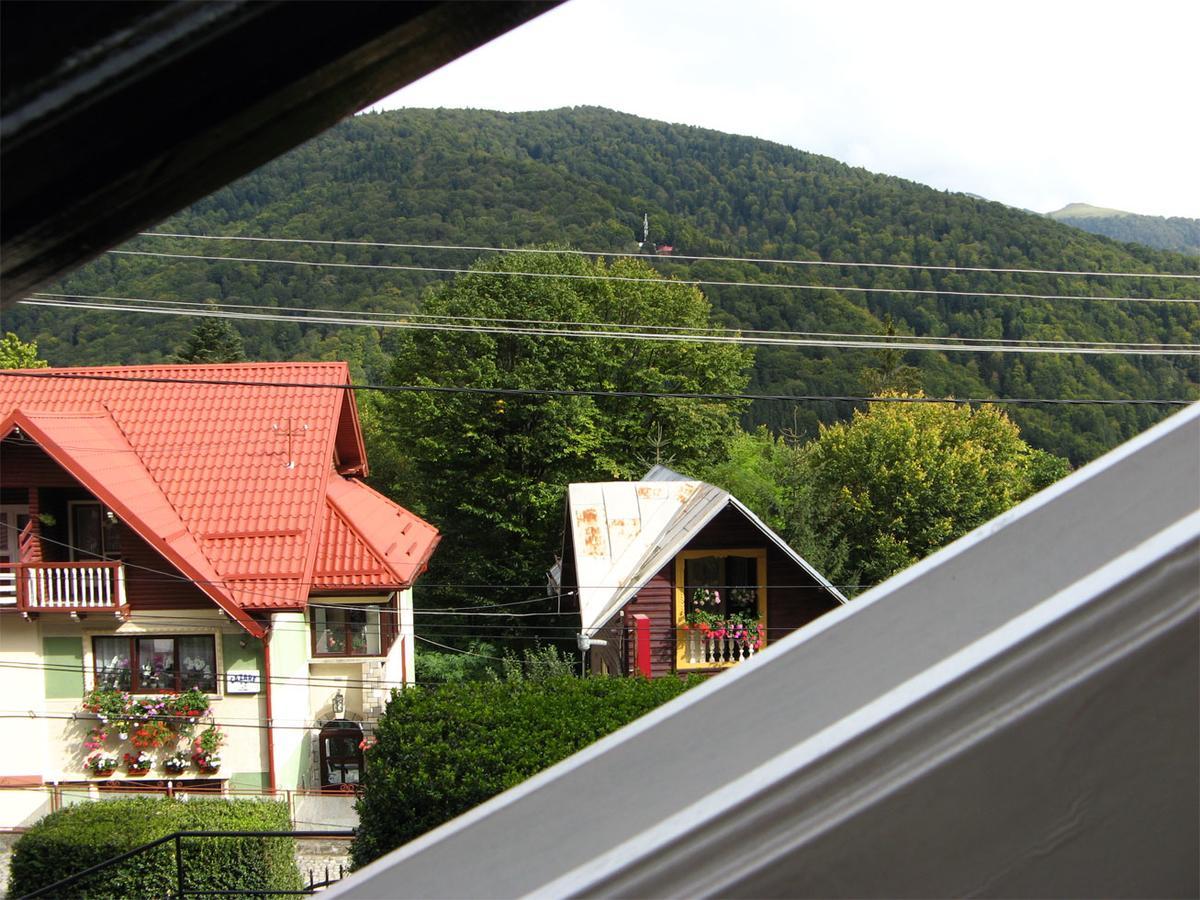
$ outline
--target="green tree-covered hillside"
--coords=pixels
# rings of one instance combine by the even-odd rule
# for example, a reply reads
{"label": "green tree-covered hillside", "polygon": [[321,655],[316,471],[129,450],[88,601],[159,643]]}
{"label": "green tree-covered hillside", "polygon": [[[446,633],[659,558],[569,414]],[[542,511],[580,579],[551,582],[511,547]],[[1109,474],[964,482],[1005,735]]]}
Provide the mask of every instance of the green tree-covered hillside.
{"label": "green tree-covered hillside", "polygon": [[[1197,258],[1112,242],[1019,210],[869,172],[774,143],[590,108],[528,113],[446,110],[402,110],[356,117],[165,222],[160,231],[325,240],[519,247],[545,243],[620,253],[638,252],[644,214],[649,214],[651,242],[673,245],[675,254],[651,262],[662,275],[753,286],[704,285],[717,324],[753,329],[879,334],[889,315],[897,333],[985,338],[1197,343],[1200,319],[1196,305],[1033,299],[903,293],[913,290],[1200,299],[1200,282],[1136,277],[1117,279],[854,267],[808,267],[678,259],[679,254],[955,266],[1200,274]],[[239,311],[323,309],[395,312],[420,310],[428,285],[453,273],[174,259],[109,254],[63,281],[58,292],[241,305]],[[928,395],[1034,397],[1197,397],[1200,374],[1195,358],[911,352],[901,362],[919,368]],[[150,362],[174,357],[196,323],[183,318],[24,307],[7,314],[5,323],[55,364]],[[237,323],[248,359],[350,358],[359,377],[383,380],[398,335],[391,329],[245,320]],[[127,250],[466,270],[479,251],[139,238]],[[1122,441],[1164,414],[1160,408],[1124,407],[1016,408],[1012,415],[1031,444],[1081,462]],[[761,348],[747,389],[755,392],[862,395],[871,353],[838,349]],[[850,403],[752,404],[746,419],[812,436],[818,424],[848,418]],[[834,291],[767,287],[777,282],[841,286]]]}
{"label": "green tree-covered hillside", "polygon": [[1112,238],[1119,241],[1139,243],[1151,247],[1191,254],[1200,255],[1200,219],[1181,217],[1166,217],[1142,215],[1119,210],[1092,206],[1087,204],[1073,203],[1061,209],[1048,213],[1047,217],[1091,233]]}

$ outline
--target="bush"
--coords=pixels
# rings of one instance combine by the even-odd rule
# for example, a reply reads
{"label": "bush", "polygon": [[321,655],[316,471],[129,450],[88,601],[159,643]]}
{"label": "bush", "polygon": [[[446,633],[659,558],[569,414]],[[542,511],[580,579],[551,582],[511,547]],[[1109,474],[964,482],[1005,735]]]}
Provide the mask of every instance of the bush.
{"label": "bush", "polygon": [[359,867],[541,771],[676,696],[703,679],[658,679],[556,676],[540,680],[473,682],[393,691],[392,698],[375,731],[376,744],[368,751],[364,785],[357,804],[361,824],[351,849],[354,866]]}
{"label": "bush", "polygon": [[[196,799],[186,802],[174,799],[138,797],[83,803],[64,808],[39,820],[13,847],[8,895],[21,896],[176,831],[223,830],[291,830],[287,805],[277,801]],[[302,879],[294,861],[295,843],[293,838],[189,838],[182,841],[185,887],[194,890],[298,890]],[[56,895],[60,897],[115,898],[163,896],[176,891],[177,879],[173,841],[100,872]]]}

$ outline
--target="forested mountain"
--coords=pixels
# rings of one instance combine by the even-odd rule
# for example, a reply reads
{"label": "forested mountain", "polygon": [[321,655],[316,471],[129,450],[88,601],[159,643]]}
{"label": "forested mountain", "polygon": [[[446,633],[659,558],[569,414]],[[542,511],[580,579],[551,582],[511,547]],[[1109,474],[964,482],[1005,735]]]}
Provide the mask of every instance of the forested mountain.
{"label": "forested mountain", "polygon": [[1046,214],[1050,218],[1094,234],[1102,235],[1119,241],[1138,243],[1154,248],[1200,255],[1200,219],[1181,217],[1164,217],[1143,215],[1080,203],[1072,203],[1061,209]]}
{"label": "forested mountain", "polygon": [[[672,245],[675,256],[657,256],[653,266],[667,276],[756,286],[702,286],[723,326],[813,332],[883,333],[889,315],[898,333],[986,338],[1195,343],[1200,339],[1200,313],[1194,303],[1138,303],[1092,299],[1036,300],[903,292],[911,290],[1200,299],[1200,282],[1149,278],[1095,278],[853,267],[800,267],[724,261],[686,262],[680,254],[976,267],[1200,274],[1200,258],[1119,244],[1013,208],[872,173],[774,143],[586,107],[519,114],[454,110],[402,110],[356,117],[167,221],[158,231],[198,234],[506,247],[549,244],[601,251],[638,253],[644,214],[649,214],[651,242]],[[186,260],[108,254],[53,289],[64,293],[241,304],[248,310],[286,307],[399,312],[420,309],[424,288],[447,273]],[[1195,398],[1200,381],[1196,358],[910,351],[903,361],[920,368],[925,391],[936,396]],[[4,327],[35,341],[53,364],[152,362],[174,356],[195,323],[185,318],[26,307],[8,313]],[[382,378],[394,331],[312,324],[245,321],[237,323],[250,359],[351,358],[361,377]],[[1144,406],[1019,407],[1011,412],[1030,442],[1079,463],[1143,429],[1166,411]],[[476,251],[138,238],[125,248],[157,252],[464,269],[480,254]],[[750,391],[793,394],[860,395],[872,353],[839,349],[759,348]],[[810,435],[818,423],[848,416],[849,403],[761,403],[747,414],[756,421]],[[778,283],[841,286],[834,291],[769,287]]]}

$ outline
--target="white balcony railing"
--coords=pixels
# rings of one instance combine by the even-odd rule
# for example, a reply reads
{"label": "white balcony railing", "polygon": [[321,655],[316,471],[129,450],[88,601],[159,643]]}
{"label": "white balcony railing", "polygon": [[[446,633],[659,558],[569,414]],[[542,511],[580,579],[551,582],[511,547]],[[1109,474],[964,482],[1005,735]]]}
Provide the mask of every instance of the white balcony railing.
{"label": "white balcony railing", "polygon": [[9,589],[0,593],[0,602],[14,600],[18,608],[28,611],[49,611],[82,612],[92,610],[118,610],[126,606],[124,572],[121,562],[78,562],[74,563],[30,563],[0,564],[0,587]]}
{"label": "white balcony railing", "polygon": [[696,626],[685,626],[679,636],[682,646],[681,668],[713,668],[730,666],[749,658],[759,651],[763,644],[762,633],[754,629],[719,627],[706,630]]}

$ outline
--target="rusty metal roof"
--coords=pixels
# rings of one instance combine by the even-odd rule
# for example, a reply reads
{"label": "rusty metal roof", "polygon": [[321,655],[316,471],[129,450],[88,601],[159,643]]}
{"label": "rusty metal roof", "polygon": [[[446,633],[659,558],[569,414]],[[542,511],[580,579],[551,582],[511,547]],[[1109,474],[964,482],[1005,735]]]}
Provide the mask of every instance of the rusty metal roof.
{"label": "rusty metal roof", "polygon": [[767,525],[727,491],[701,481],[690,480],[664,466],[654,466],[640,482],[576,483],[568,487],[568,512],[583,633],[593,632],[626,604],[634,595],[718,514],[729,506],[735,508],[841,603],[847,602],[844,596]]}

